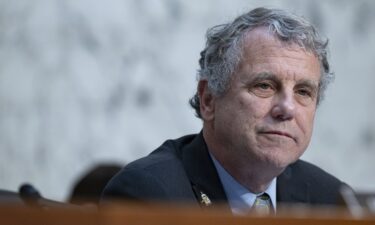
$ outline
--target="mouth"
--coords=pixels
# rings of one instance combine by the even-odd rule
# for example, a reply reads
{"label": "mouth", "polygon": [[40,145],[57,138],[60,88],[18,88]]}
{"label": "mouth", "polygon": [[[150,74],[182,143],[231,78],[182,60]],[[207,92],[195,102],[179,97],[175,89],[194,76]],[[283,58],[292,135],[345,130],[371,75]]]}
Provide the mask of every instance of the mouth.
{"label": "mouth", "polygon": [[289,138],[294,140],[295,142],[295,138],[290,134],[286,132],[274,130],[270,130],[268,131],[264,131],[260,132],[261,134],[276,135]]}

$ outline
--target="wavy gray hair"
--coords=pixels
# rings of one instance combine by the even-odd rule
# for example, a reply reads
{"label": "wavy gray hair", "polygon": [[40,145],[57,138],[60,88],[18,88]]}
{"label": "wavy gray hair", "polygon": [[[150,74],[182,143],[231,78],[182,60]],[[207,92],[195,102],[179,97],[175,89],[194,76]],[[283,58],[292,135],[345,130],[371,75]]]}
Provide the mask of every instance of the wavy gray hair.
{"label": "wavy gray hair", "polygon": [[[303,18],[282,10],[262,8],[257,8],[238,17],[231,23],[214,26],[208,30],[206,35],[207,39],[205,48],[200,54],[201,58],[199,60],[200,68],[197,75],[197,80],[207,80],[208,84],[208,88],[216,97],[224,94],[229,86],[231,76],[236,70],[241,59],[243,39],[248,32],[259,27],[266,27],[282,41],[297,44],[307,50],[312,52],[318,57],[321,67],[321,76],[319,84],[319,88],[317,104],[323,99],[324,93],[328,85],[334,78],[334,74],[330,72],[329,64],[327,58],[327,50],[328,40],[321,37],[313,26]],[[200,100],[197,92],[189,101],[190,105],[195,109],[197,117],[201,118],[200,107]]]}

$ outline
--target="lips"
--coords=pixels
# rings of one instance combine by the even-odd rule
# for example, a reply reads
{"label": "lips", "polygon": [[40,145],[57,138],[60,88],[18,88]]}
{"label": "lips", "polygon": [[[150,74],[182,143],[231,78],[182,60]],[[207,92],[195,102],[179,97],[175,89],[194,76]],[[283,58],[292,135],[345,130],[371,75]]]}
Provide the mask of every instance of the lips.
{"label": "lips", "polygon": [[262,131],[259,133],[264,134],[277,135],[287,137],[292,139],[295,140],[295,139],[292,135],[287,132],[275,130],[269,130],[265,131]]}

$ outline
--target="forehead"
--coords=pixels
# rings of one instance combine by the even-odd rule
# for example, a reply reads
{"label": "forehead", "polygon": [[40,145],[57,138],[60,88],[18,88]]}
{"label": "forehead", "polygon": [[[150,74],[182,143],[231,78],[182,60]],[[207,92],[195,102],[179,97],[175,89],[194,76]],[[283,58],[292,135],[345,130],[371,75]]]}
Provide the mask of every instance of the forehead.
{"label": "forehead", "polygon": [[320,67],[320,63],[316,55],[309,51],[308,51],[296,44],[284,42],[280,40],[269,32],[267,28],[256,28],[248,33],[244,38],[242,48],[243,46],[242,58],[239,66],[239,70],[247,73],[270,73],[278,75],[293,75],[295,79],[301,78],[308,79],[319,80],[321,71]]}

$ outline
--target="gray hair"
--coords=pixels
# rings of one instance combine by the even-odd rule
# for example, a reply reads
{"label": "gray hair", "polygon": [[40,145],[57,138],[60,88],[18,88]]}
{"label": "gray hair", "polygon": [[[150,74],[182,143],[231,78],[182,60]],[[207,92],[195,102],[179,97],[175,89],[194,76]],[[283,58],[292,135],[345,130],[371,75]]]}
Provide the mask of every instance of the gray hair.
{"label": "gray hair", "polygon": [[[197,75],[197,80],[207,80],[209,90],[216,96],[223,95],[229,87],[231,75],[235,72],[241,59],[243,40],[246,34],[253,29],[260,27],[266,27],[278,38],[282,41],[289,43],[294,43],[315,54],[320,61],[321,69],[321,79],[320,77],[317,105],[323,99],[324,93],[329,83],[334,79],[334,75],[330,71],[329,64],[327,58],[327,50],[328,40],[321,38],[315,28],[308,22],[304,19],[295,15],[282,10],[262,8],[257,8],[238,17],[231,23],[214,26],[208,30],[206,35],[207,39],[205,48],[200,54],[201,58],[199,60],[200,68]],[[200,107],[200,100],[197,92],[189,101],[190,105],[195,109],[197,117],[201,118]]]}

